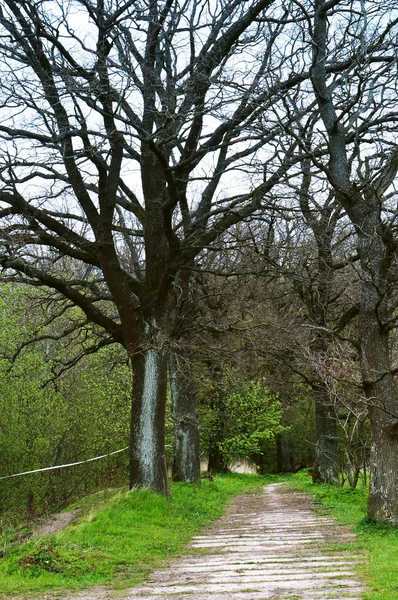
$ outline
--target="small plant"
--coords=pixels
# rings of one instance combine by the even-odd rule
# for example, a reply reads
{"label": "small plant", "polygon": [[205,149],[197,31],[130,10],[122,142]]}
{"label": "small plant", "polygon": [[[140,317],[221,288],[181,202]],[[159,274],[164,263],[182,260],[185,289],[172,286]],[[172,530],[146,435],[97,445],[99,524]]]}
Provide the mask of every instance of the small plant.
{"label": "small plant", "polygon": [[36,550],[24,556],[18,561],[18,565],[24,569],[28,569],[33,573],[38,570],[43,570],[52,573],[60,573],[64,568],[64,561],[61,555],[57,549],[54,540],[50,538],[45,538],[38,542]]}
{"label": "small plant", "polygon": [[0,520],[0,558],[4,558],[13,547],[21,544],[29,538],[32,534],[32,529],[24,524],[17,525],[11,518],[6,518],[6,517]]}

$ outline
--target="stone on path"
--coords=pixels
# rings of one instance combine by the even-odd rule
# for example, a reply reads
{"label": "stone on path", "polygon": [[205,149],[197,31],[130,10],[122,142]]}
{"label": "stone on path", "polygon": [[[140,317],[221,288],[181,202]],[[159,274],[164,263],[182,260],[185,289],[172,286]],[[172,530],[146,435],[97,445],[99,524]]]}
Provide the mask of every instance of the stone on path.
{"label": "stone on path", "polygon": [[[193,538],[186,555],[168,567],[155,571],[147,583],[124,593],[123,600],[260,600],[338,600],[359,600],[365,589],[355,573],[355,566],[359,560],[352,556],[349,546],[355,536],[328,516],[316,514],[309,499],[279,484],[265,486],[262,495],[244,495],[237,498],[231,510],[214,524],[208,532]],[[112,593],[93,596],[86,592],[73,598],[77,600],[88,600],[112,598]]]}

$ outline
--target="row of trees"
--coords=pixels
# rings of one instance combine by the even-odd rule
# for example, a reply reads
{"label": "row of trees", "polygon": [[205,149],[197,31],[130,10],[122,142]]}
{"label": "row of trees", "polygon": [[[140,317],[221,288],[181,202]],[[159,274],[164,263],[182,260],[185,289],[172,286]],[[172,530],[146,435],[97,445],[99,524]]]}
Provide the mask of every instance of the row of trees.
{"label": "row of trees", "polygon": [[[202,272],[231,273],[242,268],[251,273],[266,272],[271,291],[277,294],[290,276],[302,316],[275,304],[274,316],[282,315],[286,348],[263,346],[263,352],[283,359],[313,390],[316,404],[318,464],[323,479],[336,480],[336,422],[331,407],[331,395],[339,395],[337,347],[356,362],[359,381],[369,412],[372,434],[369,515],[373,520],[397,524],[397,399],[391,348],[395,325],[397,148],[396,59],[397,13],[391,1],[309,0],[301,3],[266,0],[209,3],[203,0],[165,1],[76,0],[68,3],[5,0],[0,13],[0,45],[3,77],[1,92],[1,261],[5,277],[56,291],[61,311],[79,308],[72,331],[91,330],[85,352],[120,343],[127,353],[133,374],[130,472],[131,485],[146,485],[167,494],[164,447],[167,370],[171,359],[177,445],[175,470],[191,481],[198,475],[197,410],[190,372],[192,346],[189,332],[213,318],[211,293],[203,293],[208,283]],[[312,241],[308,256],[316,273],[303,276],[295,246],[309,236]],[[252,268],[240,260],[231,246],[241,223]],[[347,334],[359,314],[359,335]],[[291,334],[298,322],[306,342]],[[217,325],[205,335],[217,336]],[[300,346],[311,360],[300,358]],[[196,457],[188,468],[187,455]]]}

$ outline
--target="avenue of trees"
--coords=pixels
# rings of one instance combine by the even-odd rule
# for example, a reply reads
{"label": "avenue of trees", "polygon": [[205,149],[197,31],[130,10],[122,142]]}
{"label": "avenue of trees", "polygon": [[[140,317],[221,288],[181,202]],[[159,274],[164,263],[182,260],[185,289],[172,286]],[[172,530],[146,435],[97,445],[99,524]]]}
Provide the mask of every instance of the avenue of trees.
{"label": "avenue of trees", "polygon": [[[398,103],[397,99],[398,12],[391,0],[361,2],[345,0],[274,1],[140,0],[4,0],[0,9],[0,262],[5,296],[19,294],[33,315],[15,347],[2,342],[2,354],[12,360],[9,374],[31,356],[44,371],[36,394],[60,394],[60,413],[67,398],[67,381],[82,381],[81,402],[94,403],[98,364],[113,374],[109,402],[121,400],[108,422],[118,431],[115,440],[127,435],[125,395],[131,395],[129,438],[130,486],[143,485],[167,495],[166,449],[173,445],[173,478],[191,482],[200,480],[200,452],[208,456],[210,471],[225,470],[234,457],[250,459],[265,470],[271,446],[280,470],[314,464],[315,477],[337,483],[340,472],[353,485],[370,471],[369,518],[398,525],[398,399],[396,385]],[[97,402],[107,404],[101,390]]]}

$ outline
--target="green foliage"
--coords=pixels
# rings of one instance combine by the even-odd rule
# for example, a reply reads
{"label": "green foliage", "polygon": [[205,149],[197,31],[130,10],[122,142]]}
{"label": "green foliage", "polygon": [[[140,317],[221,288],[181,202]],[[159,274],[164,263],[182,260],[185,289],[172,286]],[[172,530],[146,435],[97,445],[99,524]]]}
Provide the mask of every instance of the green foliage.
{"label": "green foliage", "polygon": [[111,582],[122,587],[141,582],[147,574],[165,560],[184,551],[184,546],[199,529],[221,515],[228,500],[237,494],[245,491],[256,492],[267,482],[276,478],[266,479],[256,476],[234,474],[215,478],[212,482],[206,480],[200,485],[177,483],[171,485],[171,496],[167,498],[146,490],[100,492],[84,499],[70,508],[81,507],[82,515],[79,521],[56,535],[32,540],[22,546],[11,551],[0,563],[1,592],[6,595],[17,592],[34,593],[52,589],[80,587]]}
{"label": "green foliage", "polygon": [[281,424],[283,411],[282,406],[277,397],[273,395],[259,381],[252,381],[240,387],[242,388],[226,396],[224,402],[224,406],[226,422],[224,433],[224,439],[219,442],[219,448],[231,463],[235,459],[250,459],[255,455],[262,455],[264,451],[264,443],[275,439],[276,435],[285,429]]}
{"label": "green foliage", "polygon": [[[0,436],[1,476],[44,467],[83,460],[126,446],[128,442],[131,383],[130,370],[123,360],[123,353],[116,347],[105,347],[95,354],[83,357],[72,370],[68,371],[53,383],[48,383],[56,363],[66,362],[82,351],[90,331],[85,332],[86,340],[67,338],[55,341],[43,337],[50,333],[54,336],[76,317],[76,309],[55,321],[48,318],[45,303],[24,286],[1,286],[0,293],[0,315],[2,322],[2,334],[0,342]],[[63,470],[46,472],[0,482],[0,507],[1,511],[16,512],[19,520],[23,511],[39,513],[59,508],[73,495],[85,493],[107,483],[126,480],[128,452],[103,461]],[[20,343],[29,340],[33,335],[41,339],[20,349]],[[15,355],[15,360],[10,362],[9,357]]]}
{"label": "green foliage", "polygon": [[225,472],[230,464],[238,460],[246,460],[256,463],[264,454],[268,454],[271,446],[274,453],[276,435],[288,429],[281,424],[283,408],[276,394],[272,394],[265,386],[262,380],[247,380],[246,375],[237,368],[225,364],[209,370],[202,364],[197,374],[198,392],[200,403],[201,442],[204,455],[209,456],[209,464],[215,472]]}

